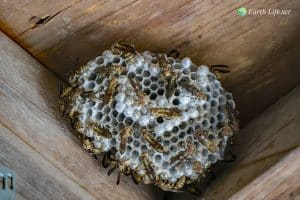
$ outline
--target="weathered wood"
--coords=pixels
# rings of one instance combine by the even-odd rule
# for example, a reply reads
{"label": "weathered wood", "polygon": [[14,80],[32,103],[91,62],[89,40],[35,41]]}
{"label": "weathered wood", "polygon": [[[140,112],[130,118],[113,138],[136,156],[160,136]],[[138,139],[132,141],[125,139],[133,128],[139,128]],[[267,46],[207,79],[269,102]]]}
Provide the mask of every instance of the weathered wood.
{"label": "weathered wood", "polygon": [[0,122],[25,143],[37,152],[63,173],[69,177],[97,199],[156,199],[160,196],[154,192],[150,186],[142,185],[136,185],[127,177],[122,177],[120,185],[116,187],[116,174],[108,177],[105,171],[96,160],[85,151],[81,147],[77,138],[73,136],[57,108],[58,95],[57,86],[58,81],[54,75],[36,61],[22,49],[8,38],[2,33],[0,33],[0,67],[1,71],[0,76]]}
{"label": "weathered wood", "polygon": [[[240,190],[254,179],[274,165],[279,160],[288,154],[292,150],[300,146],[300,106],[300,86],[271,106],[258,117],[241,130],[240,134],[237,137],[236,143],[233,148],[233,154],[237,155],[237,160],[232,163],[224,163],[221,170],[216,172],[216,180],[213,180],[207,188],[201,188],[206,193],[202,196],[206,199],[212,199],[225,200]],[[175,199],[193,199],[196,198],[188,194],[174,194],[171,196]]]}
{"label": "weathered wood", "polygon": [[300,186],[299,182],[300,178],[300,147],[290,153],[279,162],[262,175],[257,178],[229,199],[234,200],[238,200],[242,199],[253,200],[258,200],[262,199],[266,200],[277,199],[293,200],[300,199]]}
{"label": "weathered wood", "polygon": [[[255,0],[226,1],[222,0],[203,1],[199,0],[177,0],[173,1],[165,0],[156,1],[146,0],[122,0],[118,1],[108,0],[98,0],[82,1],[78,0],[30,1],[16,0],[12,1],[3,1],[0,5],[0,28],[7,33],[48,67],[65,79],[68,72],[73,70],[78,64],[82,64],[99,54],[103,50],[109,48],[112,43],[118,40],[125,40],[135,43],[138,50],[167,51],[176,47],[185,56],[189,56],[198,64],[225,64],[231,66],[232,73],[223,77],[225,87],[233,92],[240,111],[241,123],[245,124],[256,115],[300,83],[300,68],[298,67],[300,46],[299,44],[300,30],[299,12],[300,4],[299,0],[271,0],[267,1]],[[239,17],[236,10],[241,6],[248,8],[265,8],[292,9],[291,15],[281,16],[263,16],[259,15]]]}
{"label": "weathered wood", "polygon": [[10,131],[0,124],[0,165],[8,167],[15,172],[15,184],[17,195],[17,199],[29,199],[31,200],[42,199],[96,199],[79,185],[59,170],[48,161],[18,138]]}

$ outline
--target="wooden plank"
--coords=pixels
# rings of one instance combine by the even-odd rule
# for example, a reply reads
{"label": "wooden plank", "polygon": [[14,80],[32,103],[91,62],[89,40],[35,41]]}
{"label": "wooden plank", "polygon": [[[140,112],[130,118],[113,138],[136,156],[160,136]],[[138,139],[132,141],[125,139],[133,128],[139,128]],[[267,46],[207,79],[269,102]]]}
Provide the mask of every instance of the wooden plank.
{"label": "wooden plank", "polygon": [[0,125],[0,165],[7,167],[15,172],[15,184],[17,196],[17,199],[26,199],[30,200],[41,199],[78,199],[95,199],[85,190],[50,163],[38,153],[28,146],[2,125]]}
{"label": "wooden plank", "polygon": [[[266,1],[256,0],[227,1],[221,0],[206,1],[196,0],[178,0],[174,1],[164,0],[159,1],[143,0],[122,0],[118,1],[108,0],[92,0],[86,1],[74,0],[62,1],[58,0],[48,1],[35,0],[30,2],[19,0],[3,1],[0,5],[0,28],[13,38],[48,67],[63,78],[79,64],[83,63],[99,54],[103,50],[109,48],[112,42],[119,40],[125,40],[135,43],[139,50],[166,51],[176,47],[185,56],[189,56],[198,64],[226,64],[232,67],[232,73],[223,77],[225,87],[232,91],[236,99],[240,113],[241,123],[246,124],[268,106],[290,91],[300,83],[299,56],[300,18],[300,2],[296,0],[270,0]],[[258,9],[265,8],[291,9],[291,15],[270,16],[260,15],[239,17],[236,11],[241,6],[248,8]],[[250,100],[256,103],[249,104]]]}
{"label": "wooden plank", "polygon": [[120,185],[116,187],[116,174],[108,177],[105,170],[100,167],[100,163],[93,159],[87,152],[83,150],[75,136],[73,136],[57,108],[58,95],[57,86],[58,81],[55,76],[42,66],[16,44],[10,40],[2,33],[0,33],[0,65],[1,69],[0,80],[0,119],[2,123],[22,140],[65,174],[98,199],[159,199],[159,195],[152,187],[144,185],[136,185],[127,177],[122,177]]}
{"label": "wooden plank", "polygon": [[297,148],[285,157],[278,163],[272,167],[266,172],[262,175],[257,178],[245,187],[240,191],[231,197],[230,200],[237,200],[241,199],[254,200],[264,199],[265,200],[278,199],[293,200],[300,199],[300,187],[299,183],[300,177],[300,148]]}
{"label": "wooden plank", "polygon": [[[300,107],[296,105],[300,105],[300,85],[298,87],[278,101],[245,127],[237,137],[236,142],[233,147],[233,153],[237,156],[237,160],[232,163],[225,163],[221,165],[221,170],[216,172],[216,180],[212,181],[206,188],[200,188],[206,193],[202,196],[207,199],[212,199],[225,200],[240,190],[249,183],[272,166],[292,150],[300,146]],[[170,197],[170,199],[194,199],[195,197],[189,194],[175,194]]]}

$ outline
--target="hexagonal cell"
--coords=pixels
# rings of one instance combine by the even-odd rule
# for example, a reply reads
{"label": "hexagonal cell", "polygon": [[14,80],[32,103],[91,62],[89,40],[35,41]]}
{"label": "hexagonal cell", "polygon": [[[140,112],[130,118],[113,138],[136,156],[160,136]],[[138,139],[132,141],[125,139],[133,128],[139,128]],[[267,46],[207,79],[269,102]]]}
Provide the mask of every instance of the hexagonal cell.
{"label": "hexagonal cell", "polygon": [[150,89],[153,91],[156,91],[158,87],[157,84],[154,83],[150,85]]}
{"label": "hexagonal cell", "polygon": [[157,94],[162,96],[163,95],[164,95],[165,90],[163,88],[159,88],[157,92]]}
{"label": "hexagonal cell", "polygon": [[144,70],[142,74],[143,74],[143,77],[149,77],[151,73],[147,70]]}
{"label": "hexagonal cell", "polygon": [[114,58],[113,56],[112,63],[117,64],[119,64],[121,60],[121,58],[117,56],[115,56]]}
{"label": "hexagonal cell", "polygon": [[151,93],[150,95],[150,99],[153,100],[155,100],[157,98],[157,94],[155,93]]}
{"label": "hexagonal cell", "polygon": [[145,87],[150,86],[151,82],[149,79],[144,79],[143,84]]}
{"label": "hexagonal cell", "polygon": [[138,74],[135,78],[136,81],[141,82],[143,81],[143,77],[142,76],[138,76]]}

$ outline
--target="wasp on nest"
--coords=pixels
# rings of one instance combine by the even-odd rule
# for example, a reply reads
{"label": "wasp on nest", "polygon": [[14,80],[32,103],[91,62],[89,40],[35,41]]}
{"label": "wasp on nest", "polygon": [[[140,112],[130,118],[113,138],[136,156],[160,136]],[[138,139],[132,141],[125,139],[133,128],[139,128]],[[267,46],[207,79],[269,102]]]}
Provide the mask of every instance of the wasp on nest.
{"label": "wasp on nest", "polygon": [[172,57],[168,54],[154,54],[148,51],[140,53],[131,45],[119,43],[113,45],[111,50],[104,51],[102,55],[89,62],[69,78],[70,85],[62,93],[60,97],[60,107],[65,116],[70,119],[72,127],[80,136],[84,148],[88,150],[93,154],[104,154],[102,163],[105,168],[111,166],[108,172],[109,176],[113,171],[118,170],[118,184],[121,175],[131,175],[135,183],[152,183],[167,191],[182,191],[185,186],[201,180],[212,165],[223,158],[224,152],[229,140],[238,130],[238,122],[235,116],[235,104],[231,94],[222,87],[215,73],[224,72],[229,72],[227,66],[195,66],[188,57],[181,60]]}

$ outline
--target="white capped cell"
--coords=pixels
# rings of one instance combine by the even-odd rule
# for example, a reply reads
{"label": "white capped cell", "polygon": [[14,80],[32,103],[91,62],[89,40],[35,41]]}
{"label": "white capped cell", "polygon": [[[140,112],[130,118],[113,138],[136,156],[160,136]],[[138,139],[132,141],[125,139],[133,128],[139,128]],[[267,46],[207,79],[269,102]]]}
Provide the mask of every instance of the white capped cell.
{"label": "white capped cell", "polygon": [[151,64],[151,66],[149,68],[150,72],[152,76],[157,76],[160,72],[160,68],[156,66],[158,65],[155,64]]}
{"label": "white capped cell", "polygon": [[150,120],[150,116],[146,115],[142,115],[144,116],[141,116],[139,120],[139,124],[142,126],[147,126]]}
{"label": "white capped cell", "polygon": [[198,117],[199,113],[197,109],[193,108],[190,108],[188,111],[190,115],[191,118],[195,118]]}
{"label": "white capped cell", "polygon": [[191,58],[184,58],[181,62],[181,64],[182,68],[186,69],[191,67],[192,63],[190,59]]}
{"label": "white capped cell", "polygon": [[123,111],[126,106],[127,105],[123,102],[117,102],[116,105],[116,109],[119,113],[123,112]]}
{"label": "white capped cell", "polygon": [[113,53],[111,51],[107,50],[105,50],[104,52],[103,50],[102,57],[106,60],[111,60],[113,56]]}
{"label": "white capped cell", "polygon": [[208,67],[204,65],[200,65],[200,66],[197,71],[198,75],[201,76],[208,76],[206,75],[210,73]]}
{"label": "white capped cell", "polygon": [[125,108],[124,112],[125,116],[130,117],[132,117],[134,112],[134,109],[131,107],[129,106]]}
{"label": "white capped cell", "polygon": [[117,94],[116,97],[117,102],[123,102],[125,100],[126,96],[124,93],[121,92]]}

